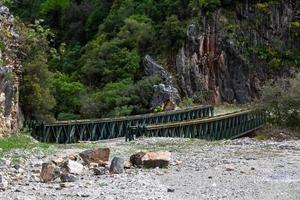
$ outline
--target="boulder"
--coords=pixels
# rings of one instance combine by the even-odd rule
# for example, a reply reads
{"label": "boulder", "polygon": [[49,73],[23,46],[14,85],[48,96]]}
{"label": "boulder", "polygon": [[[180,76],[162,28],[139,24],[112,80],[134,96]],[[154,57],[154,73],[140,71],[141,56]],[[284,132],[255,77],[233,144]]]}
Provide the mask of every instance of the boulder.
{"label": "boulder", "polygon": [[111,163],[110,168],[110,173],[113,174],[120,174],[124,172],[124,161],[123,159],[118,157],[114,157]]}
{"label": "boulder", "polygon": [[82,174],[83,169],[84,169],[83,165],[77,162],[71,160],[68,160],[64,163],[63,167],[68,173],[75,174]]}
{"label": "boulder", "polygon": [[154,86],[154,91],[153,96],[151,102],[151,107],[153,108],[164,105],[165,102],[169,100],[175,103],[176,104],[180,103],[181,99],[180,94],[177,88],[176,81],[176,80],[167,69],[157,63],[148,55],[146,55],[143,61],[144,68],[146,77],[147,76],[153,76],[155,75],[160,77],[162,81],[162,83]]}
{"label": "boulder", "polygon": [[168,166],[171,160],[171,153],[166,151],[161,151],[157,152],[149,152],[144,155],[141,160],[142,160],[142,163],[143,167],[148,168],[154,168],[158,167],[160,168],[164,168]]}
{"label": "boulder", "polygon": [[0,174],[0,190],[6,190],[8,186],[8,182],[4,176]]}
{"label": "boulder", "polygon": [[53,181],[57,178],[60,177],[61,172],[59,167],[58,167],[54,164],[51,162],[46,162],[48,163],[43,163],[42,165],[42,169],[40,175],[41,180],[44,182],[49,182]]}
{"label": "boulder", "polygon": [[75,175],[67,173],[68,174],[63,174],[60,178],[62,182],[74,182],[78,180],[78,179]]}
{"label": "boulder", "polygon": [[139,152],[130,156],[130,161],[133,166],[141,167],[142,165],[142,158],[145,154],[145,152]]}
{"label": "boulder", "polygon": [[108,161],[109,160],[110,150],[109,148],[97,148],[99,149],[91,150],[87,150],[80,153],[79,155],[85,163],[89,165],[91,163],[99,163],[104,161]]}
{"label": "boulder", "polygon": [[172,86],[163,84],[158,84],[160,85],[154,85],[153,90],[154,90],[152,99],[151,100],[151,107],[163,106],[169,101],[176,105],[180,103],[181,99],[179,92],[177,88]]}

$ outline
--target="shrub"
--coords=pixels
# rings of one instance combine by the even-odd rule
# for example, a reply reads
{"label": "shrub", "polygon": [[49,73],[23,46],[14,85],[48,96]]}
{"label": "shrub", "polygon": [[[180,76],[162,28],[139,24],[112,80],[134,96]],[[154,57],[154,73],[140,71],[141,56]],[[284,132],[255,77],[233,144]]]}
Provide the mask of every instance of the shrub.
{"label": "shrub", "polygon": [[300,89],[299,91],[300,85],[300,73],[293,78],[289,79],[281,80],[276,83],[269,83],[265,85],[262,92],[262,96],[261,100],[263,109],[267,111],[268,115],[268,119],[270,123],[285,127],[300,128]]}

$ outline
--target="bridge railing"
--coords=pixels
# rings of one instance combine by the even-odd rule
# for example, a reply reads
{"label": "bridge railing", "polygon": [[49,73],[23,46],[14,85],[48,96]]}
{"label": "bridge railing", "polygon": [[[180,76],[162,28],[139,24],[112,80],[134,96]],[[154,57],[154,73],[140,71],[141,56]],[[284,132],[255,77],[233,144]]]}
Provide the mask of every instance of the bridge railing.
{"label": "bridge railing", "polygon": [[140,124],[136,126],[132,126],[128,127],[127,132],[127,139],[131,140],[137,137],[145,136],[146,137],[174,137],[197,138],[209,140],[231,139],[239,137],[255,130],[261,127],[265,122],[265,116],[264,112],[256,110],[247,110],[228,114],[201,119],[191,120],[187,121],[170,123],[164,124],[152,125],[148,125]]}
{"label": "bridge railing", "polygon": [[159,124],[171,122],[175,122],[195,119],[208,117],[213,116],[214,112],[214,108],[211,106],[198,106],[187,109],[182,110],[159,113],[148,114],[114,118],[97,119],[87,120],[80,120],[59,122],[48,124],[42,123],[39,125],[35,125],[32,129],[33,136],[40,141],[45,142],[68,143],[74,143],[80,141],[94,141],[98,140],[115,138],[120,137],[124,137],[128,126],[134,126],[140,124]]}

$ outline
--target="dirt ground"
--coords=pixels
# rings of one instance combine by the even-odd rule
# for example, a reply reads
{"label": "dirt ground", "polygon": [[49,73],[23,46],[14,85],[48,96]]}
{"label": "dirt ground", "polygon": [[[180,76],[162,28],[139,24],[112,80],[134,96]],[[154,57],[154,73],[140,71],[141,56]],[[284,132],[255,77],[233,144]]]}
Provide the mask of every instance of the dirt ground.
{"label": "dirt ground", "polygon": [[[122,139],[105,141],[94,144],[87,144],[79,146],[70,145],[49,151],[39,149],[25,150],[13,150],[5,156],[5,159],[14,161],[17,157],[19,162],[13,162],[8,165],[0,164],[1,174],[7,178],[9,182],[8,188],[0,193],[0,199],[34,200],[39,199],[92,199],[115,200],[160,200],[181,200],[218,199],[231,200],[235,199],[242,200],[300,200],[300,140],[293,140],[277,142],[269,140],[265,141],[260,141],[248,138],[244,138],[232,141],[224,141],[212,142],[194,139],[154,138],[143,138],[127,143]],[[143,169],[133,168],[120,175],[113,175],[107,174],[99,176],[94,175],[92,171],[86,169],[83,175],[79,176],[79,180],[66,186],[62,187],[59,181],[52,183],[40,183],[38,172],[41,168],[41,163],[54,158],[80,152],[84,150],[104,146],[111,148],[111,158],[118,156],[128,160],[130,155],[140,150],[154,151],[159,150],[166,150],[172,152],[172,160],[168,169]]]}

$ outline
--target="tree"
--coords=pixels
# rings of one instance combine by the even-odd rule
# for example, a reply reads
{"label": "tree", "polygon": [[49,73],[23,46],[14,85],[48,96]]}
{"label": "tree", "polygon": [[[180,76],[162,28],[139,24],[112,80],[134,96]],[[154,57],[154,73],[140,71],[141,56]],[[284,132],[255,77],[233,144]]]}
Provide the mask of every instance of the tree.
{"label": "tree", "polygon": [[22,50],[25,55],[23,59],[24,74],[20,90],[20,101],[22,108],[24,112],[27,117],[32,118],[48,120],[52,118],[51,110],[55,105],[55,100],[51,93],[50,88],[50,83],[49,81],[52,74],[48,69],[48,53],[50,50],[48,38],[52,35],[49,29],[45,29],[41,26],[39,20],[34,25],[29,28],[22,24],[18,24],[19,33],[21,33],[20,40],[22,44]]}

